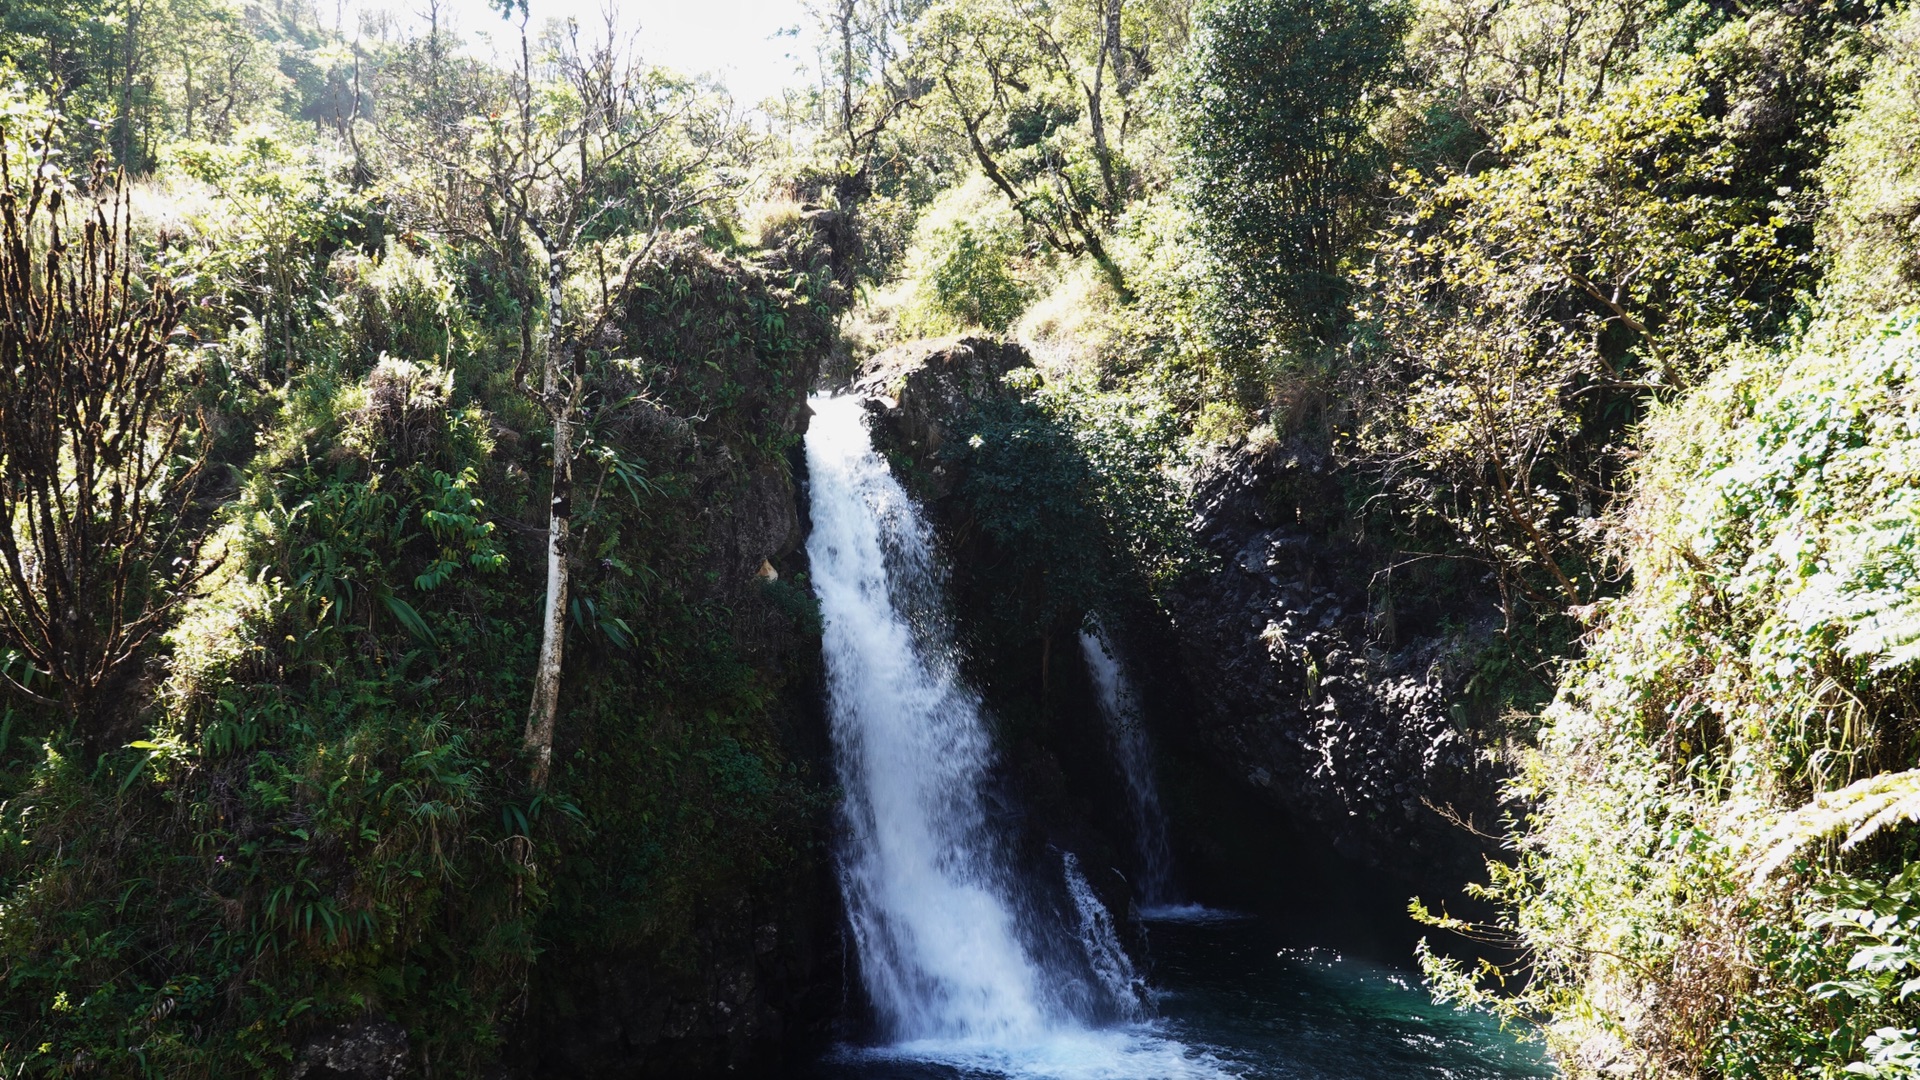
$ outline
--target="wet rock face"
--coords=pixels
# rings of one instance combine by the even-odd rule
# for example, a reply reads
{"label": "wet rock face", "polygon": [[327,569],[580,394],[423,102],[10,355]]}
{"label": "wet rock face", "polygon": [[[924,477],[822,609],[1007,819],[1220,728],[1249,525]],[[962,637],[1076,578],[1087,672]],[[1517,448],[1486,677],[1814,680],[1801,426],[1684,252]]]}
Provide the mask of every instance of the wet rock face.
{"label": "wet rock face", "polygon": [[943,452],[978,402],[1010,393],[1001,381],[1009,371],[1032,364],[1029,355],[1018,344],[966,337],[900,344],[870,359],[851,391],[865,398],[873,415],[876,445],[916,467],[902,479],[928,503],[941,501],[953,493],[957,478],[942,461]]}
{"label": "wet rock face", "polygon": [[[1072,639],[1077,623],[1060,628],[1043,677],[1027,680],[969,672],[993,713],[1050,718],[1019,737],[1001,736],[1004,744],[983,791],[989,812],[1021,879],[1034,890],[1028,900],[1063,927],[1079,923],[1063,877],[1064,857],[1071,852],[1092,891],[1109,912],[1125,914],[1133,905],[1132,885],[1118,868],[1129,863],[1124,802],[1098,802],[1090,774],[1104,778],[1108,752],[1090,681]],[[902,343],[871,358],[850,389],[865,398],[876,448],[890,456],[896,475],[924,507],[955,567],[951,585],[956,621],[965,626],[1007,581],[988,568],[996,561],[969,522],[970,511],[958,492],[965,472],[963,446],[978,407],[1015,396],[1004,376],[1033,362],[1021,345],[986,338],[963,337]],[[1143,927],[1122,917],[1115,929],[1130,957],[1144,969],[1147,959]],[[1077,963],[1077,941],[1054,941],[1043,947],[1065,949],[1054,962]]]}
{"label": "wet rock face", "polygon": [[838,971],[840,946],[832,885],[823,875],[820,880],[799,883],[783,903],[740,901],[712,912],[696,935],[691,953],[671,972],[612,952],[566,974],[566,987],[553,989],[556,1006],[538,1063],[526,1062],[519,1076],[640,1077],[675,1078],[776,1073],[781,1062],[802,1057],[824,1043],[841,1004],[837,980],[822,979],[823,971]]}
{"label": "wet rock face", "polygon": [[338,1027],[315,1035],[305,1044],[290,1073],[293,1080],[395,1080],[407,1074],[409,1043],[407,1031],[396,1023],[372,1020]]}
{"label": "wet rock face", "polygon": [[[688,601],[715,612],[735,655],[772,691],[763,729],[781,745],[776,767],[797,767],[813,778],[830,775],[818,648],[790,611],[771,600],[775,584],[789,593],[805,567],[804,455],[795,440],[808,426],[806,396],[833,335],[831,312],[846,303],[852,226],[836,212],[809,207],[783,244],[745,264],[681,237],[660,253],[661,276],[685,284],[675,320],[654,319],[640,296],[623,324],[624,348],[640,355],[676,358],[669,367],[613,370],[600,392],[624,405],[606,414],[596,436],[625,458],[674,475],[678,489],[647,494],[648,512],[664,525],[657,545],[694,565],[678,583]],[[829,828],[825,809],[794,823],[794,847],[770,852],[778,870],[726,876],[708,889],[692,916],[663,925],[635,925],[589,911],[590,928],[564,927],[532,972],[525,1015],[505,1056],[506,1077],[686,1077],[773,1074],[781,1061],[801,1059],[825,1041],[841,1000],[840,908],[824,839]],[[785,311],[787,338],[773,345],[715,331],[761,309]],[[584,596],[617,568],[581,550],[574,561],[575,586]],[[563,724],[557,754],[592,745],[584,724]],[[810,277],[813,300],[802,303],[795,281]],[[570,654],[571,678],[592,675]]]}
{"label": "wet rock face", "polygon": [[1203,470],[1196,487],[1194,532],[1218,566],[1183,582],[1168,599],[1183,675],[1193,691],[1188,714],[1170,719],[1186,727],[1215,762],[1293,816],[1313,823],[1343,854],[1415,882],[1459,883],[1479,873],[1484,843],[1448,815],[1491,829],[1497,813],[1496,774],[1449,716],[1458,683],[1445,641],[1414,641],[1388,650],[1354,580],[1368,560],[1305,523],[1313,503],[1339,505],[1328,462],[1308,447],[1273,447],[1222,455]]}
{"label": "wet rock face", "polygon": [[[1128,649],[1133,655],[1163,655],[1162,671],[1142,673],[1163,684],[1161,719],[1218,772],[1237,781],[1348,856],[1421,887],[1440,886],[1446,894],[1481,874],[1486,844],[1458,822],[1495,832],[1498,774],[1451,718],[1463,677],[1451,663],[1460,643],[1439,638],[1395,642],[1391,627],[1369,613],[1366,588],[1382,554],[1343,541],[1346,496],[1325,453],[1307,443],[1223,452],[1201,469],[1195,481],[1193,535],[1214,558],[1213,570],[1193,575],[1163,599],[1171,619],[1172,656],[1152,646]],[[967,338],[903,344],[874,357],[853,387],[869,400],[877,446],[891,455],[905,484],[930,507],[957,564],[979,553],[954,535],[967,531],[953,495],[960,479],[946,452],[981,402],[1010,394],[1003,376],[1031,360],[1017,344]],[[1123,636],[1164,642],[1166,627],[1114,627]],[[956,586],[969,580],[964,566],[956,566]]]}

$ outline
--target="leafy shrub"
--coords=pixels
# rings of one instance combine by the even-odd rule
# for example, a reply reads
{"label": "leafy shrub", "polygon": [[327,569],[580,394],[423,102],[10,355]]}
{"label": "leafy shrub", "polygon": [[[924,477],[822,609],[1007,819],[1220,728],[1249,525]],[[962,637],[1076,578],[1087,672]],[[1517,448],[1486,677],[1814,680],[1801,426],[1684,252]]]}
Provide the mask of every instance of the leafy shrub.
{"label": "leafy shrub", "polygon": [[910,259],[912,288],[911,299],[901,318],[903,332],[928,336],[955,333],[975,326],[1003,334],[1019,317],[1029,300],[1029,289],[1015,272],[1025,244],[1017,219],[977,185],[965,185],[942,197],[922,220]]}
{"label": "leafy shrub", "polygon": [[1034,368],[1019,368],[1005,376],[1010,393],[978,404],[969,419],[963,440],[950,450],[964,477],[958,494],[968,510],[969,525],[990,542],[971,573],[993,578],[996,629],[981,634],[987,640],[1022,641],[1047,634],[1062,618],[1076,622],[1090,610],[1108,609],[1173,581],[1194,557],[1184,526],[1186,503],[1167,467],[1175,458],[1180,426],[1164,402],[1149,394],[1103,391],[1087,381],[1044,383]]}
{"label": "leafy shrub", "polygon": [[430,365],[395,359],[383,353],[365,380],[364,404],[356,418],[370,450],[392,456],[403,462],[420,459],[431,452],[447,426],[446,414],[453,389],[453,373]]}
{"label": "leafy shrub", "polygon": [[1216,0],[1196,6],[1194,40],[1174,102],[1201,236],[1228,269],[1211,301],[1222,334],[1256,348],[1277,346],[1308,353],[1333,343],[1345,316],[1347,259],[1366,233],[1381,148],[1371,131],[1407,20],[1407,7],[1370,0]]}
{"label": "leafy shrub", "polygon": [[1889,18],[1877,31],[1883,47],[1851,112],[1835,134],[1836,149],[1823,168],[1831,200],[1823,227],[1823,243],[1833,263],[1834,291],[1869,309],[1884,310],[1920,299],[1920,57],[1920,15],[1910,8]]}
{"label": "leafy shrub", "polygon": [[452,282],[431,255],[417,254],[390,241],[379,258],[369,258],[349,248],[334,257],[330,271],[344,286],[335,307],[335,318],[347,328],[351,352],[362,361],[389,355],[403,360],[446,365],[450,360],[457,307]]}
{"label": "leafy shrub", "polygon": [[1660,59],[1583,112],[1511,122],[1500,134],[1498,167],[1433,176],[1407,171],[1400,184],[1407,210],[1382,237],[1360,306],[1366,324],[1348,380],[1358,429],[1346,444],[1355,461],[1377,470],[1409,518],[1434,518],[1501,575],[1503,590],[1547,611],[1590,602],[1605,591],[1592,540],[1625,445],[1622,437],[1648,401],[1694,384],[1731,344],[1765,334],[1780,316],[1805,266],[1781,235],[1787,224],[1765,196],[1727,188],[1740,152],[1715,113],[1717,67],[1702,55]]}
{"label": "leafy shrub", "polygon": [[[1781,355],[1744,354],[1682,403],[1657,414],[1618,541],[1636,586],[1606,611],[1587,658],[1569,671],[1515,791],[1527,811],[1517,868],[1496,868],[1488,894],[1506,905],[1505,932],[1528,953],[1533,979],[1520,996],[1495,1000],[1460,966],[1428,958],[1443,990],[1487,1003],[1511,1016],[1544,1015],[1549,1039],[1569,1063],[1593,1062],[1597,1046],[1667,1072],[1690,1074],[1709,1067],[1729,1076],[1899,1074],[1906,1035],[1920,1017],[1908,987],[1912,838],[1901,832],[1795,863],[1786,887],[1765,880],[1785,828],[1806,842],[1852,819],[1837,802],[1819,816],[1793,812],[1859,778],[1913,767],[1920,684],[1920,579],[1911,532],[1920,518],[1920,322],[1901,317],[1861,337],[1820,327]],[[1881,812],[1856,840],[1898,820],[1898,800]]]}

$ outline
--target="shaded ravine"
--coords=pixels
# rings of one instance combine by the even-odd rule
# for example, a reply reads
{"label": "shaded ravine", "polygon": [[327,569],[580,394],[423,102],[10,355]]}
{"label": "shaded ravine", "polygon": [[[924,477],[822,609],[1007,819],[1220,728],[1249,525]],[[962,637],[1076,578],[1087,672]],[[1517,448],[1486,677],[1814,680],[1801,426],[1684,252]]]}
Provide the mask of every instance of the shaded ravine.
{"label": "shaded ravine", "polygon": [[[1233,985],[1192,995],[1207,1015],[1187,1016],[1181,1004],[1195,991],[1176,980],[1151,991],[1118,937],[1113,913],[1101,904],[1072,853],[1060,853],[1055,881],[1022,880],[980,794],[994,761],[980,697],[959,674],[946,586],[930,527],[872,446],[859,399],[816,397],[806,447],[812,526],[807,552],[822,616],[830,727],[842,797],[842,837],[835,855],[859,983],[871,1015],[867,1037],[839,1048],[809,1074],[822,1077],[995,1077],[1138,1080],[1241,1076],[1530,1076],[1539,1072],[1490,1070],[1478,1056],[1435,1061],[1435,1069],[1374,1072],[1275,1071],[1271,1046],[1245,1046],[1210,1001],[1238,1011]],[[1123,671],[1099,672],[1094,654],[1114,662],[1114,653],[1095,639],[1083,643],[1111,714],[1117,754],[1141,798],[1155,798],[1137,704],[1126,700]],[[1171,958],[1206,955],[1222,936],[1249,932],[1237,921],[1167,924]],[[1513,1048],[1511,1042],[1472,1018],[1459,1018],[1440,1046]],[[1419,1024],[1457,1015],[1433,1009],[1416,990],[1401,987],[1395,1008]],[[1338,1007],[1349,971],[1342,969],[1322,1003]],[[1297,1010],[1278,1002],[1270,1021],[1284,1030]],[[1265,1005],[1258,971],[1243,1000]],[[1165,828],[1155,804],[1144,828]],[[1156,858],[1148,839],[1142,861]]]}

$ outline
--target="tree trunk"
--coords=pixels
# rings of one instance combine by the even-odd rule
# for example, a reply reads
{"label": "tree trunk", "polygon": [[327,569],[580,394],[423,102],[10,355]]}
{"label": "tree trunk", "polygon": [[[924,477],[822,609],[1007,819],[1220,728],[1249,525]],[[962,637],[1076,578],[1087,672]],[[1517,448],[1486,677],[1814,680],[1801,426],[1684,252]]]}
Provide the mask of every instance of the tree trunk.
{"label": "tree trunk", "polygon": [[1118,3],[1102,13],[1098,57],[1092,86],[1086,93],[1088,103],[1090,128],[1096,158],[1100,168],[1106,204],[1100,213],[1110,221],[1120,208],[1120,196],[1105,128],[1104,107],[1104,89],[1105,75],[1110,58],[1118,64]]}
{"label": "tree trunk", "polygon": [[854,83],[853,26],[855,14],[855,0],[842,0],[837,16],[841,41],[841,120],[843,130],[848,140],[848,159],[858,156],[854,127],[853,108]]}
{"label": "tree trunk", "polygon": [[120,115],[116,118],[115,133],[115,149],[118,155],[118,165],[130,171],[137,171],[138,165],[132,159],[134,132],[132,112],[134,84],[137,60],[137,36],[140,18],[140,8],[133,0],[129,0],[126,7],[125,41],[122,80],[119,96]]}
{"label": "tree trunk", "polygon": [[562,670],[569,581],[567,554],[570,514],[573,419],[581,390],[579,378],[572,378],[563,391],[561,374],[568,370],[562,321],[562,285],[565,274],[565,260],[550,250],[547,288],[549,333],[543,377],[542,398],[553,420],[550,519],[547,558],[547,588],[542,627],[542,639],[524,745],[531,758],[531,787],[543,791],[549,778]]}

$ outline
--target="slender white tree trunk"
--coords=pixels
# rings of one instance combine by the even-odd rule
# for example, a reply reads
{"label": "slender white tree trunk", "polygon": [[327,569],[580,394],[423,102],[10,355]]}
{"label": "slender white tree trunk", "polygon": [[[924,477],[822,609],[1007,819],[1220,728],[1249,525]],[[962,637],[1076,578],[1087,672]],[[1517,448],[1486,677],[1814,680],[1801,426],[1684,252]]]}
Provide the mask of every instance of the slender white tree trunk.
{"label": "slender white tree trunk", "polygon": [[562,286],[566,262],[550,252],[548,276],[549,332],[543,376],[542,397],[553,419],[550,521],[547,558],[547,585],[541,645],[524,744],[531,759],[531,784],[535,790],[543,790],[548,782],[561,681],[569,584],[567,551],[570,523],[570,510],[573,422],[581,387],[576,374],[563,389],[561,379],[568,369],[563,330]]}

